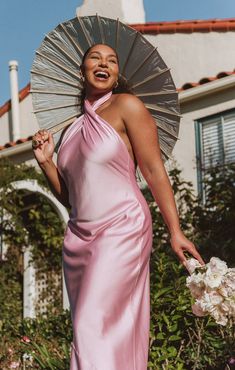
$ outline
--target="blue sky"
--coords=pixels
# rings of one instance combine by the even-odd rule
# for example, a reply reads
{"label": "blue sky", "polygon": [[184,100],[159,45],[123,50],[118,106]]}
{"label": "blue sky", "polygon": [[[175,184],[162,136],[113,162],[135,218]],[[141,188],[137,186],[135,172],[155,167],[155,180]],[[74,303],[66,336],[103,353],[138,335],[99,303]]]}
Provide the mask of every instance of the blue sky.
{"label": "blue sky", "polygon": [[[33,60],[35,51],[39,46],[46,33],[53,29],[61,22],[74,17],[77,6],[81,5],[83,0],[0,0],[0,106],[10,98],[9,86],[8,60],[17,59],[19,63],[19,88],[21,89],[30,81],[30,70]],[[144,0],[146,16],[146,22],[153,21],[168,21],[192,19],[231,18],[235,18],[235,0]]]}

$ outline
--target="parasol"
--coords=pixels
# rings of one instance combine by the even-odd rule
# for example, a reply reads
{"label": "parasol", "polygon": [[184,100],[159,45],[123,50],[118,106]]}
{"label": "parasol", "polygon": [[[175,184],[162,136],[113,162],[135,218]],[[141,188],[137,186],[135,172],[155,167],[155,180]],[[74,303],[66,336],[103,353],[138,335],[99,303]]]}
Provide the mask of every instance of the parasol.
{"label": "parasol", "polygon": [[91,46],[97,43],[103,43],[109,45],[116,50],[119,57],[120,75],[126,79],[134,94],[142,100],[154,119],[158,128],[159,142],[164,162],[169,158],[178,136],[180,116],[179,110],[178,95],[170,71],[156,49],[142,34],[118,20],[111,19],[95,15],[75,18],[62,23],[46,35],[36,54],[31,71],[31,89],[34,112],[38,121],[40,129],[47,129],[53,133],[56,143],[61,135],[61,129],[73,122],[81,114],[80,107],[80,94],[83,87],[79,74],[80,65],[85,51]]}

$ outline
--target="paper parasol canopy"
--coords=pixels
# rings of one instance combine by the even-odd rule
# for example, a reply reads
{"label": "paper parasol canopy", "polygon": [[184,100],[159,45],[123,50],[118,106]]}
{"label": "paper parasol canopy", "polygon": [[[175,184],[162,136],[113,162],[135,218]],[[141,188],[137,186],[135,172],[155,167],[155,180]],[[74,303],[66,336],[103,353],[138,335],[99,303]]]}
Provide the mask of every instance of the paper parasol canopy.
{"label": "paper parasol canopy", "polygon": [[178,136],[180,116],[179,110],[178,95],[170,71],[154,46],[139,32],[117,20],[107,18],[96,15],[75,18],[62,23],[46,35],[36,54],[31,71],[31,89],[34,112],[41,129],[47,129],[56,134],[54,139],[57,143],[62,128],[71,123],[81,114],[80,101],[80,96],[82,85],[79,74],[79,70],[82,58],[86,50],[91,46],[98,43],[104,43],[116,50],[119,58],[120,74],[126,79],[134,94],[142,100],[157,124],[159,139],[163,160],[169,158]]}

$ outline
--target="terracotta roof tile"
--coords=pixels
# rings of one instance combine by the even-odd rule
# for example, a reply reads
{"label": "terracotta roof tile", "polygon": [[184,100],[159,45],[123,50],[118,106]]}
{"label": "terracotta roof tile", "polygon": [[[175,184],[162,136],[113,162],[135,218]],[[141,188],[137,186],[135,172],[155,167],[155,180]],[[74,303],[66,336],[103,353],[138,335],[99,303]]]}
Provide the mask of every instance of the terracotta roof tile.
{"label": "terracotta roof tile", "polygon": [[14,146],[21,144],[28,141],[32,140],[32,136],[28,136],[27,138],[21,138],[16,141],[12,141],[8,142],[2,146],[0,146],[0,151]]}
{"label": "terracotta roof tile", "polygon": [[226,72],[224,71],[219,73],[215,76],[211,77],[206,77],[202,78],[197,82],[189,82],[185,83],[182,87],[177,89],[179,92],[185,90],[205,84],[213,81],[219,79],[232,75],[235,75],[235,70],[231,72]]}
{"label": "terracotta roof tile", "polygon": [[[19,101],[22,101],[25,97],[29,95],[30,89],[30,83],[28,83],[21,91],[20,89],[19,96]],[[0,117],[2,116],[11,109],[11,100],[8,100],[5,104],[0,107]]]}
{"label": "terracotta roof tile", "polygon": [[164,22],[152,22],[141,24],[131,24],[131,27],[142,33],[147,34],[153,34],[176,33],[182,33],[205,32],[220,32],[235,31],[235,18],[230,18],[228,19],[221,19],[199,20],[188,20],[184,21]]}

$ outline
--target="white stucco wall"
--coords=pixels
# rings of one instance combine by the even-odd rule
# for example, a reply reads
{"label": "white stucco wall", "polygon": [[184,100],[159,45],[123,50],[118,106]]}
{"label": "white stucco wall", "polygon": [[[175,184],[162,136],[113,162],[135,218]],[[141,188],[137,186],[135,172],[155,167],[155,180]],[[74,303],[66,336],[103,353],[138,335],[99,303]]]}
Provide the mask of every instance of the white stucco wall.
{"label": "white stucco wall", "polygon": [[[25,138],[35,133],[39,128],[39,127],[34,114],[32,113],[33,111],[31,95],[28,95],[25,99],[20,102],[20,138]],[[8,142],[12,140],[11,136],[10,135],[10,130],[9,128],[11,124],[11,111],[10,111],[6,113],[0,118],[1,135],[0,133],[0,145],[3,145]]]}
{"label": "white stucco wall", "polygon": [[1,127],[0,134],[0,146],[3,145],[9,141],[10,135],[10,114],[11,113],[7,112],[0,118],[0,129]]}
{"label": "white stucco wall", "polygon": [[33,113],[33,109],[31,95],[29,95],[21,102],[20,107],[21,120],[23,120],[23,124],[21,126],[21,137],[26,137],[35,133],[39,128],[35,115]]}
{"label": "white stucco wall", "polygon": [[145,13],[144,9],[143,0],[105,0],[107,1],[101,0],[84,0],[82,6],[78,7],[76,11],[78,16],[94,15],[97,13],[101,16],[112,18],[119,18],[121,21],[129,23],[145,23]]}
{"label": "white stucco wall", "polygon": [[213,95],[187,103],[181,105],[182,118],[180,124],[179,139],[175,146],[172,154],[177,163],[182,170],[182,177],[187,181],[192,181],[195,190],[197,191],[197,178],[196,161],[195,128],[195,121],[205,117],[231,109],[235,107],[235,98],[234,89],[230,89],[222,93],[217,93]]}
{"label": "white stucco wall", "polygon": [[167,65],[171,70],[176,86],[180,87],[187,82],[196,82],[205,77],[212,77],[222,71],[233,71],[235,68],[235,46],[235,32],[214,32],[200,33],[196,32],[186,34],[180,33],[170,34],[148,35],[145,36],[153,45],[158,47],[158,51]]}

